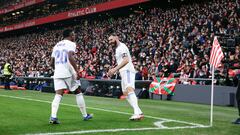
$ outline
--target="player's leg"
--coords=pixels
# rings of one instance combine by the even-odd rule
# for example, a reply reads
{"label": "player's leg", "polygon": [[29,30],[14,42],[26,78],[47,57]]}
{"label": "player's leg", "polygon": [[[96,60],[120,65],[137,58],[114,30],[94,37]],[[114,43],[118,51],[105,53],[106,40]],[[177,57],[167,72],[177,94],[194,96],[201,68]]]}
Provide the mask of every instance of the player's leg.
{"label": "player's leg", "polygon": [[127,82],[128,84],[127,80],[128,82],[127,78],[128,79],[127,75],[127,71],[122,71],[121,73],[120,71],[121,79],[121,85],[123,94],[126,98],[126,99],[130,105],[134,108],[132,102],[129,97],[128,95],[130,91],[127,90]]}
{"label": "player's leg", "polygon": [[142,112],[140,108],[139,107],[138,103],[138,99],[135,93],[133,88],[131,87],[127,87],[127,89],[128,95],[127,93],[128,97],[127,95],[127,101],[128,99],[130,103],[131,102],[132,107],[133,105],[134,110],[134,114],[142,114]]}
{"label": "player's leg", "polygon": [[144,118],[143,112],[141,110],[138,104],[138,100],[135,93],[133,88],[131,87],[127,87],[126,92],[127,90],[127,98],[126,98],[128,102],[132,105],[134,112],[134,113],[130,118],[130,120],[140,120]]}
{"label": "player's leg", "polygon": [[239,79],[238,84],[236,96],[238,106],[239,118],[240,116],[240,81]]}
{"label": "player's leg", "polygon": [[76,97],[76,101],[79,108],[82,114],[83,118],[83,120],[86,120],[84,121],[91,119],[92,119],[93,116],[91,114],[87,114],[85,101],[83,95],[83,94],[80,89],[80,86],[75,92]]}
{"label": "player's leg", "polygon": [[129,119],[133,120],[138,119],[142,119],[144,117],[142,112],[140,108],[139,109],[138,100],[134,91],[135,89],[135,73],[134,73],[127,71],[122,71],[126,73],[122,73],[122,87],[123,93],[126,97],[126,98],[129,103],[133,108],[134,112],[134,115]]}
{"label": "player's leg", "polygon": [[88,120],[92,118],[92,115],[91,114],[87,114],[85,101],[83,95],[83,94],[80,88],[80,81],[76,80],[73,77],[72,79],[68,81],[69,87],[71,87],[71,89],[69,90],[73,91],[76,96],[76,101],[81,113],[82,113],[83,119],[84,120]]}
{"label": "player's leg", "polygon": [[57,114],[59,106],[60,103],[62,98],[63,94],[64,91],[67,87],[64,81],[64,79],[54,79],[54,85],[56,93],[52,102],[51,107],[51,114],[50,123],[53,124],[59,124],[60,122],[58,121]]}
{"label": "player's leg", "polygon": [[239,117],[238,119],[235,119],[237,120],[232,123],[235,124],[240,124],[240,81],[239,79],[238,84],[236,95],[236,98],[238,107]]}

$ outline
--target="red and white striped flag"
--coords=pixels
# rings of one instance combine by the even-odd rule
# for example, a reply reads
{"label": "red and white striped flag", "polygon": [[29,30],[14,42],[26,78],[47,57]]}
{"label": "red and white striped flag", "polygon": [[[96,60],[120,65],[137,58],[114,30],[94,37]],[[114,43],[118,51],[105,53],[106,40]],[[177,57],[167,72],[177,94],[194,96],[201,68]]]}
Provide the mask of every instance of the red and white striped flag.
{"label": "red and white striped flag", "polygon": [[224,57],[224,55],[222,51],[221,47],[218,41],[217,37],[214,37],[213,45],[211,50],[210,59],[210,65],[215,68],[218,68],[220,66],[221,62],[221,61]]}

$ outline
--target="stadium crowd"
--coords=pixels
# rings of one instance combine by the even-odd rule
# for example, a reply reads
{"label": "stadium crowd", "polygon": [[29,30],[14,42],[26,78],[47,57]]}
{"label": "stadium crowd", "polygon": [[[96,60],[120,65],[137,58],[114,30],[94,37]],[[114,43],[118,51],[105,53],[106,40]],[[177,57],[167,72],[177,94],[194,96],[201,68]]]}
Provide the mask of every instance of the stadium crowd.
{"label": "stadium crowd", "polygon": [[33,5],[29,7],[27,7],[26,11],[20,11],[19,14],[14,13],[10,13],[6,15],[4,15],[0,17],[0,22],[1,20],[5,23],[0,23],[0,27],[7,26],[13,24],[15,24],[29,20],[44,17],[51,15],[55,15],[55,14],[71,10],[77,9],[94,5],[105,2],[110,1],[112,0],[92,0],[84,1],[80,0],[76,1],[62,0],[49,0],[51,1],[46,1],[45,3],[38,5]]}
{"label": "stadium crowd", "polygon": [[1,0],[0,3],[0,9],[3,9],[8,7],[11,6],[15,5],[25,0]]}
{"label": "stadium crowd", "polygon": [[[182,78],[208,78],[211,76],[210,72],[209,60],[213,37],[220,34],[219,39],[226,36],[230,38],[239,38],[240,26],[240,15],[237,9],[236,3],[229,0],[216,0],[197,4],[183,5],[179,8],[164,9],[158,8],[153,8],[137,12],[127,16],[113,17],[106,19],[83,20],[77,25],[71,26],[76,30],[77,36],[77,53],[76,57],[79,65],[79,74],[84,78],[108,79],[106,72],[110,65],[115,65],[114,50],[108,43],[107,39],[109,35],[109,29],[113,29],[119,36],[121,41],[129,47],[132,55],[133,62],[137,71],[136,79],[141,80],[151,80],[153,76],[168,77],[171,73]],[[53,46],[62,39],[61,35],[62,29],[57,30],[48,30],[44,32],[37,32],[33,34],[27,34],[16,37],[6,38],[0,39],[0,61],[2,65],[5,59],[10,59],[16,76],[24,76],[37,77],[42,76],[47,77],[52,76],[53,72],[49,62]],[[239,68],[240,52],[240,45],[238,41],[236,46],[231,48],[223,47],[225,57],[222,65],[218,70],[217,78],[229,79],[229,77],[238,78],[240,73],[229,74],[229,69]],[[204,84],[209,83],[199,81],[195,82],[186,80],[180,83],[189,84],[195,83]],[[231,81],[223,85],[234,85]],[[118,78],[117,74],[114,78]]]}

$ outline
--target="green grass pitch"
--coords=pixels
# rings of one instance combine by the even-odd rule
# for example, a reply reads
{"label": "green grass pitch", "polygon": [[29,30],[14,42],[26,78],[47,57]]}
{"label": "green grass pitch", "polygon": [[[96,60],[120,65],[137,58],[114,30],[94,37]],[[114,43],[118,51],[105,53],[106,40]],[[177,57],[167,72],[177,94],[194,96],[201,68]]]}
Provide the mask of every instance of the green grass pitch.
{"label": "green grass pitch", "polygon": [[64,95],[59,109],[58,116],[61,123],[60,125],[51,125],[48,123],[50,114],[51,104],[54,94],[25,90],[27,91],[12,91],[0,90],[0,134],[3,135],[28,134],[36,134],[43,133],[43,135],[48,134],[85,134],[98,135],[103,134],[126,135],[204,135],[240,135],[240,125],[234,125],[230,123],[237,118],[237,109],[232,107],[226,107],[214,106],[214,120],[213,127],[207,127],[209,124],[210,106],[206,105],[167,101],[154,100],[148,99],[140,99],[139,104],[145,115],[145,119],[141,121],[129,121],[128,119],[132,112],[132,108],[128,105],[127,101],[118,99],[98,97],[85,96],[85,99],[88,113],[94,114],[94,118],[89,121],[83,121],[79,110],[76,104],[74,95]]}

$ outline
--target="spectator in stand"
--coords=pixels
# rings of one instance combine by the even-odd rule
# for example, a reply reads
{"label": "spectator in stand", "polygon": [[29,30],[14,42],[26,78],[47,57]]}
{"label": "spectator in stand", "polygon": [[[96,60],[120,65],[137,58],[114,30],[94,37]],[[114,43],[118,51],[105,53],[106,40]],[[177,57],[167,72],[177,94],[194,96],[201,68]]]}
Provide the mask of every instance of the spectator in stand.
{"label": "spectator in stand", "polygon": [[[14,13],[6,14],[0,19],[5,23],[0,24],[0,27],[7,26],[9,25],[18,23],[33,19],[35,19],[48,16],[57,14],[59,13],[68,11],[81,8],[87,7],[101,3],[103,3],[111,0],[90,0],[86,1],[78,0],[80,1],[66,0],[62,0],[60,1],[45,1],[45,4],[35,5],[30,6],[26,9],[22,11],[19,12],[21,13]],[[11,4],[6,4],[9,2],[3,2],[3,5],[9,6],[11,5],[15,5],[19,3],[14,0],[12,0]],[[25,11],[29,12],[26,14],[23,12]]]}

